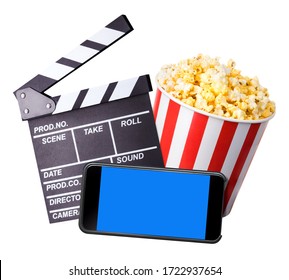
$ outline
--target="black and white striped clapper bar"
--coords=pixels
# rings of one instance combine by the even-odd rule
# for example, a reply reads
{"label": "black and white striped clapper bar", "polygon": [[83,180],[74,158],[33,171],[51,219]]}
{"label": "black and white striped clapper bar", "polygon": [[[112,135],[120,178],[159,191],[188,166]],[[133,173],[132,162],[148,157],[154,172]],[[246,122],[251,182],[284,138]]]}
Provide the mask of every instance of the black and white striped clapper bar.
{"label": "black and white striped clapper bar", "polygon": [[78,219],[81,195],[82,171],[85,164],[92,161],[107,163],[159,167],[163,165],[149,94],[152,89],[149,75],[145,75],[77,92],[55,96],[50,96],[44,93],[49,88],[133,30],[131,25],[126,16],[121,15],[94,35],[63,57],[14,92],[19,104],[22,119],[28,121],[47,209],[50,223],[74,219]]}

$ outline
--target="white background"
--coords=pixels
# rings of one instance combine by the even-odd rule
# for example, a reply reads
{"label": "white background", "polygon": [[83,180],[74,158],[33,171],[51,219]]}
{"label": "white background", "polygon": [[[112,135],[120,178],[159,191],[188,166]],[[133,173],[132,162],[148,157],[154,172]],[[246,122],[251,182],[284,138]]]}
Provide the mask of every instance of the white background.
{"label": "white background", "polygon": [[[1,127],[1,140],[0,237],[0,257],[2,261],[3,279],[71,279],[67,271],[76,265],[80,268],[90,267],[101,268],[127,266],[131,268],[152,268],[161,270],[163,266],[222,266],[223,274],[216,279],[260,279],[265,278],[288,279],[288,214],[289,210],[288,195],[288,111],[289,102],[288,81],[288,30],[289,22],[286,1],[207,1],[127,1],[84,1],[51,0],[47,1],[21,0],[11,0],[0,3],[1,49],[0,55]],[[277,103],[277,114],[268,126],[232,211],[223,221],[223,239],[216,245],[143,239],[86,235],[80,231],[76,220],[57,224],[49,224],[27,122],[22,122],[13,91],[121,14],[126,14],[135,30],[123,39],[51,89],[56,92],[69,92],[149,73],[153,81],[161,65],[178,61],[201,53],[220,57],[223,62],[232,57],[244,74],[259,77],[261,84],[268,88],[272,98]],[[133,278],[138,279],[172,279],[173,277],[159,275]],[[196,279],[209,279],[214,278],[206,276]],[[83,279],[87,277],[74,277],[72,279]],[[108,275],[99,278],[112,279]]]}

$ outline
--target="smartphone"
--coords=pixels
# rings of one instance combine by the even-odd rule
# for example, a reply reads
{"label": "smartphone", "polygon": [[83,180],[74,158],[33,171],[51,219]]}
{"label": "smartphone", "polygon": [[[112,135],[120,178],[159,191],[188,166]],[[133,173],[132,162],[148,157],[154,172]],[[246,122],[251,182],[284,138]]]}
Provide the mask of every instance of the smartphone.
{"label": "smartphone", "polygon": [[224,187],[226,179],[221,173],[163,168],[155,168],[137,167],[92,163],[85,166],[83,177],[83,184],[79,223],[80,229],[86,233],[150,238],[214,243],[219,241],[221,237],[221,229]]}

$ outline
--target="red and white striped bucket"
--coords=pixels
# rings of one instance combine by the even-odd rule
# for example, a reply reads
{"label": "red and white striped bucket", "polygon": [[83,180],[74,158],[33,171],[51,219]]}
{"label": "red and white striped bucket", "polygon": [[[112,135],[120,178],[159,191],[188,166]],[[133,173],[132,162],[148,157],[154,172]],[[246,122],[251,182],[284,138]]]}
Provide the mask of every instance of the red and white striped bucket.
{"label": "red and white striped bucket", "polygon": [[224,202],[224,216],[229,214],[249,167],[268,122],[274,116],[256,121],[243,121],[225,118],[210,114],[187,105],[158,87],[154,107],[154,114],[162,152],[164,163],[166,167],[215,171],[221,172],[226,176],[228,180],[225,191]]}

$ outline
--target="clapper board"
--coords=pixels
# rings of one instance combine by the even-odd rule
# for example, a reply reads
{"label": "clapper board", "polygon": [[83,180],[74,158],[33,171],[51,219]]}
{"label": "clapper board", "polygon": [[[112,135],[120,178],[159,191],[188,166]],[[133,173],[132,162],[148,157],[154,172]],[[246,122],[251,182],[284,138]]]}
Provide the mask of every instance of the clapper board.
{"label": "clapper board", "polygon": [[19,104],[22,120],[28,121],[36,158],[50,223],[65,221],[78,218],[80,205],[82,176],[83,167],[89,162],[93,161],[140,166],[163,167],[163,163],[150,100],[149,93],[152,89],[149,75],[140,76],[126,80],[114,82],[99,87],[87,89],[72,93],[55,96],[50,96],[44,93],[49,88],[133,30],[131,25],[126,16],[123,14],[65,56],[61,58],[40,74],[36,76],[14,92]]}

